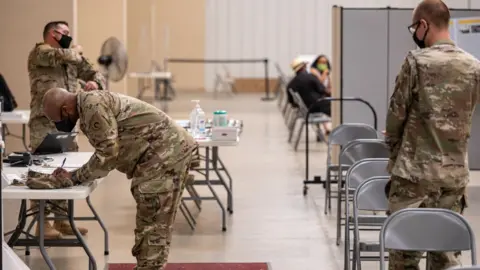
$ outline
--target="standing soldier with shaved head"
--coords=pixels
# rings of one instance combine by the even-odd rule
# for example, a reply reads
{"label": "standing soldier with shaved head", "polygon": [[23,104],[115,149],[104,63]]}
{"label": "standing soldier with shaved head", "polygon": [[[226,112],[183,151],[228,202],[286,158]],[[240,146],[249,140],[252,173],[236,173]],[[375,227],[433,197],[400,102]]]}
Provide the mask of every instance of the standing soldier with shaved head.
{"label": "standing soldier with shaved head", "polygon": [[[443,208],[462,213],[466,206],[465,191],[469,178],[469,168],[467,158],[468,141],[470,134],[472,114],[479,100],[480,84],[480,63],[476,58],[456,46],[450,38],[449,29],[450,14],[447,6],[441,0],[423,0],[414,11],[412,23],[408,28],[413,36],[413,40],[419,48],[408,53],[398,75],[394,92],[391,97],[386,123],[386,141],[390,148],[390,160],[388,168],[391,174],[391,178],[388,192],[390,213],[407,208]],[[391,250],[389,254],[389,270],[418,270],[421,252]],[[460,264],[460,252],[431,252],[429,258],[430,269],[443,270]]]}
{"label": "standing soldier with shaved head", "polygon": [[172,235],[173,224],[185,185],[193,152],[198,148],[196,141],[186,130],[178,125],[168,115],[151,105],[135,98],[105,91],[80,92],[76,94],[57,88],[48,91],[45,95],[43,105],[45,115],[53,122],[68,120],[75,123],[79,120],[81,129],[95,150],[89,161],[79,169],[71,173],[59,167],[53,174],[71,179],[75,183],[86,183],[105,176],[111,171],[115,169],[126,174],[128,179],[132,179],[131,192],[137,204],[135,243],[131,254],[137,258],[136,270],[162,270],[166,267]]}
{"label": "standing soldier with shaved head", "polygon": [[[43,42],[36,44],[30,53],[28,59],[28,69],[30,81],[31,101],[30,106],[31,112],[29,124],[30,134],[30,145],[33,152],[38,147],[47,134],[58,130],[68,132],[72,131],[75,125],[74,123],[66,121],[54,123],[48,120],[43,113],[41,107],[42,99],[46,91],[51,88],[60,87],[64,88],[71,92],[76,92],[78,88],[78,78],[86,82],[85,89],[87,91],[95,89],[105,89],[105,79],[93,66],[86,58],[82,56],[82,49],[79,45],[71,46],[71,42],[70,31],[67,22],[61,21],[54,21],[46,24],[43,33]],[[73,235],[73,232],[68,222],[59,220],[54,222],[53,228],[47,220],[45,226],[45,239],[62,238],[62,234],[67,235]],[[65,210],[67,206],[66,201],[52,201],[57,207],[53,207],[47,204],[46,216],[51,211],[58,215],[66,215]],[[78,228],[83,235],[88,231],[84,228]],[[37,202],[32,200],[31,203],[33,207],[38,207]],[[77,151],[79,147],[75,144],[73,151]],[[37,223],[36,235],[38,235],[39,231]]]}

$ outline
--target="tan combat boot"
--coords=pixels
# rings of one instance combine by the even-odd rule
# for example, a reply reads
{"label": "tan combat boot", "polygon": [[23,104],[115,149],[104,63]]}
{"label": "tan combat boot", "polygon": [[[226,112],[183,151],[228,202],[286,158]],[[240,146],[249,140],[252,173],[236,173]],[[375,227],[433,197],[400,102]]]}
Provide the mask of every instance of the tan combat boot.
{"label": "tan combat boot", "polygon": [[[53,228],[49,221],[45,221],[44,224],[44,238],[47,239],[62,239],[62,233]],[[35,235],[37,237],[39,237],[40,233],[39,224],[37,222],[36,226]]]}
{"label": "tan combat boot", "polygon": [[[74,233],[69,223],[69,222],[61,220],[56,220],[54,223],[54,228],[64,235],[74,235]],[[88,233],[88,229],[76,226],[81,235],[85,235]]]}

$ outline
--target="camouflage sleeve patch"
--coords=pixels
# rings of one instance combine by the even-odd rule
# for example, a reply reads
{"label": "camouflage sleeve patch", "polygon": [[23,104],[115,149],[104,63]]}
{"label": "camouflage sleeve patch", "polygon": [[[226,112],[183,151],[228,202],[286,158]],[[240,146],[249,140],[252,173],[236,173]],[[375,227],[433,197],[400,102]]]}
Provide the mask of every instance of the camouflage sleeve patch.
{"label": "camouflage sleeve patch", "polygon": [[100,90],[105,90],[106,88],[106,81],[104,76],[94,68],[93,64],[87,59],[84,56],[82,60],[77,64],[78,78],[85,81],[85,82],[92,81],[96,82],[98,85]]}
{"label": "camouflage sleeve patch", "polygon": [[408,109],[412,101],[412,89],[414,85],[414,77],[415,79],[414,69],[412,69],[412,65],[414,62],[413,56],[409,53],[406,58],[396,79],[394,92],[391,97],[386,119],[386,143],[389,145],[392,159],[396,157],[403,133],[404,126],[408,116]]}
{"label": "camouflage sleeve patch", "polygon": [[64,64],[76,64],[83,60],[80,54],[74,50],[70,49],[54,48],[47,44],[42,44],[37,46],[35,51],[36,59],[36,63],[41,66],[58,66]]}
{"label": "camouflage sleeve patch", "polygon": [[115,169],[117,157],[119,151],[118,140],[118,132],[116,119],[112,111],[105,102],[104,102],[96,95],[89,95],[82,104],[82,109],[81,120],[84,124],[84,132],[90,143],[95,149],[94,154],[86,164],[76,171],[76,175],[78,182],[83,182],[92,181],[99,178],[105,177],[111,170]]}

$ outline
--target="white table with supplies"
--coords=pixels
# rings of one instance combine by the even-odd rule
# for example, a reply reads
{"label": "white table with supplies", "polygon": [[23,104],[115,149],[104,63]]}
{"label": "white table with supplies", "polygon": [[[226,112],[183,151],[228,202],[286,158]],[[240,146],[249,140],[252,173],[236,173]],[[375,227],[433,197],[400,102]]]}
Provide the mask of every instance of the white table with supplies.
{"label": "white table with supplies", "polygon": [[[204,164],[204,167],[191,168],[191,170],[196,172],[204,176],[204,180],[195,180],[192,186],[199,185],[206,185],[212,194],[212,196],[200,196],[193,187],[192,193],[187,189],[190,194],[190,197],[183,197],[182,205],[180,209],[185,216],[191,228],[195,228],[196,222],[193,216],[185,204],[185,201],[194,201],[198,209],[201,210],[201,206],[200,202],[204,200],[215,200],[218,204],[222,213],[222,231],[227,231],[226,222],[227,212],[233,215],[233,180],[224,163],[221,159],[219,153],[219,148],[224,147],[234,147],[238,145],[240,141],[240,137],[243,127],[242,121],[236,120],[229,120],[229,126],[237,128],[237,133],[236,140],[212,140],[208,134],[211,130],[211,123],[207,123],[207,135],[203,138],[195,138],[200,148],[205,150],[204,154],[197,153]],[[213,186],[223,186],[227,194],[227,202],[226,207],[218,195]],[[177,124],[187,129],[189,128],[189,120],[176,120]],[[212,173],[219,179],[212,179]]]}
{"label": "white table with supplies", "polygon": [[[89,270],[97,270],[95,258],[75,225],[75,220],[93,220],[98,221],[104,232],[105,246],[105,255],[109,255],[108,238],[108,233],[105,225],[98,215],[91,203],[90,198],[91,194],[104,179],[99,179],[87,184],[59,189],[45,189],[39,190],[35,189],[31,189],[26,186],[10,185],[3,189],[2,194],[3,199],[17,199],[22,200],[18,224],[15,230],[6,234],[11,235],[7,242],[9,246],[26,246],[26,255],[29,255],[29,246],[39,246],[42,255],[50,269],[56,269],[46,251],[45,246],[68,247],[83,247],[89,259]],[[71,152],[67,153],[41,156],[35,156],[32,158],[44,160],[44,164],[40,166],[20,167],[12,167],[7,163],[3,163],[3,168],[2,177],[6,177],[10,182],[14,179],[20,179],[22,175],[27,173],[29,169],[45,173],[51,173],[57,168],[61,166],[66,157],[66,161],[63,167],[67,170],[74,170],[86,163],[91,156],[93,152]],[[44,221],[49,220],[66,220],[67,218],[75,234],[76,239],[44,239]],[[68,204],[67,217],[45,217],[44,212],[45,206],[51,200],[67,200]],[[74,216],[74,200],[82,200],[85,199],[94,217],[78,217]],[[39,200],[39,207],[38,211],[33,211],[27,208],[26,200]],[[30,232],[35,222],[39,222],[39,237],[33,236]],[[26,230],[27,219],[30,215],[35,217]],[[23,234],[27,238],[19,238]]]}

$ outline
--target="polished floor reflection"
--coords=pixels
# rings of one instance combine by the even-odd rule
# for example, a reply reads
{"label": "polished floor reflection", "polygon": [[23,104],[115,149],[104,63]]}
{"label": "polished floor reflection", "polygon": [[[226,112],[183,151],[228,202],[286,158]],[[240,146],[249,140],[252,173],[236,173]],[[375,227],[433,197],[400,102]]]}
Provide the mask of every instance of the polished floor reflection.
{"label": "polished floor reflection", "polygon": [[[217,204],[212,201],[203,202],[203,211],[198,214],[196,231],[191,231],[181,214],[177,217],[170,258],[171,262],[270,262],[273,270],[343,270],[343,248],[335,246],[335,216],[324,216],[323,211],[323,188],[312,186],[307,197],[302,196],[302,183],[304,172],[304,141],[302,141],[298,152],[294,152],[292,146],[287,143],[287,131],[282,117],[275,102],[260,102],[260,95],[250,94],[215,99],[205,95],[200,96],[202,108],[208,113],[218,109],[226,109],[231,117],[244,120],[244,130],[239,147],[221,148],[220,153],[234,179],[234,213],[228,219],[228,230],[222,233],[220,223],[221,215]],[[92,201],[110,231],[110,256],[103,256],[103,232],[95,222],[78,222],[89,229],[87,241],[95,256],[100,270],[107,262],[122,263],[135,262],[130,252],[133,242],[133,232],[135,220],[135,204],[129,190],[130,182],[120,173],[113,171],[92,196]],[[48,252],[59,270],[88,270],[87,258],[81,248],[49,248]],[[191,108],[191,100],[194,96],[180,95],[169,107],[169,114],[176,119],[187,118]],[[324,175],[326,146],[312,141],[312,173]],[[476,195],[474,173],[472,177],[471,200],[467,215],[476,232],[480,229],[479,211],[475,207],[480,204],[480,196]],[[17,252],[34,270],[48,269],[37,249],[32,250],[32,255],[27,258],[19,248]],[[14,210],[19,202],[7,202],[7,228],[11,228],[16,219]],[[76,214],[88,215],[89,211],[86,203],[78,201]],[[81,138],[81,151],[92,150],[85,138]],[[377,269],[377,263],[365,264],[365,269]],[[208,194],[207,188],[198,188],[201,194]],[[225,193],[218,189],[221,196],[225,198]]]}

